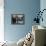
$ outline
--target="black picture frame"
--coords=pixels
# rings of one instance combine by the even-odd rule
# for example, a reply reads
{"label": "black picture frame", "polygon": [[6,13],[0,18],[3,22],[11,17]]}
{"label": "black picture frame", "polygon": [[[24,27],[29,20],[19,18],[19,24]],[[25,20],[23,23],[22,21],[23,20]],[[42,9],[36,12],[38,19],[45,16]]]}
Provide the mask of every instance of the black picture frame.
{"label": "black picture frame", "polygon": [[25,22],[25,18],[24,14],[11,14],[11,24],[18,25],[23,25]]}

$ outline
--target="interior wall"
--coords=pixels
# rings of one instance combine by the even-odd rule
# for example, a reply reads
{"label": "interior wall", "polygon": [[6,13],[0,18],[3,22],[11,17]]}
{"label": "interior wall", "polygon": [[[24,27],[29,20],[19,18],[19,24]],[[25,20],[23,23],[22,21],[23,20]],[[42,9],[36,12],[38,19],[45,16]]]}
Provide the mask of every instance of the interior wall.
{"label": "interior wall", "polygon": [[[46,10],[43,12],[42,18],[43,16],[43,23],[41,20],[40,25],[42,25],[46,27]],[[41,10],[46,9],[46,4],[46,0],[41,0],[40,7]]]}
{"label": "interior wall", "polygon": [[4,40],[4,0],[0,0],[0,42],[3,42]]}
{"label": "interior wall", "polygon": [[[4,6],[5,4],[4,11],[4,37],[5,35],[4,39],[8,41],[18,41],[19,39],[24,37],[28,32],[32,30],[32,24],[36,25],[35,24],[33,20],[35,16],[36,18],[37,14],[36,16],[35,12],[39,11],[40,7],[40,0],[4,0]],[[25,24],[23,25],[12,25],[11,22],[11,14],[13,13],[17,14],[15,13],[19,14],[18,13],[26,15],[25,16]]]}

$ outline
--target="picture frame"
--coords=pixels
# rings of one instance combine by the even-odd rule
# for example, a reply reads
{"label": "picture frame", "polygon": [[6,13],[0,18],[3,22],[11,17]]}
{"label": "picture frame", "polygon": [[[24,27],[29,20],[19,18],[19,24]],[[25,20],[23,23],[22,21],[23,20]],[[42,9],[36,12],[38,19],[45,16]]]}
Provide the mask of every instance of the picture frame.
{"label": "picture frame", "polygon": [[25,18],[24,14],[11,14],[11,24],[17,25],[20,24],[18,25],[23,25],[25,22]]}

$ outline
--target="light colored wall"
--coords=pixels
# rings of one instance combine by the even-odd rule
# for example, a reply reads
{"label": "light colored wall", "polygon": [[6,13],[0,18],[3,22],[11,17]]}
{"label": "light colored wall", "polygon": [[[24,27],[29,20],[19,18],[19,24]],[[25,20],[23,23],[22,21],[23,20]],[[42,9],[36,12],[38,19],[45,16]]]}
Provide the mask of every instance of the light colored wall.
{"label": "light colored wall", "polygon": [[5,0],[0,0],[0,42],[4,41],[4,7],[3,9],[4,5],[4,2],[3,1]]}
{"label": "light colored wall", "polygon": [[[4,10],[4,32],[5,38],[4,36],[5,40],[10,41],[17,41],[21,38],[25,36],[30,30],[31,32],[32,26],[32,24],[36,24],[33,22],[34,17],[38,16],[34,13],[38,11],[39,8],[40,10],[40,1],[38,0],[4,0],[5,4],[3,5],[5,5]],[[23,25],[12,25],[11,22],[11,14],[13,13],[23,13],[25,16],[25,24]]]}
{"label": "light colored wall", "polygon": [[[44,9],[46,9],[46,0],[41,0],[40,3],[40,7],[41,11]],[[42,17],[43,15],[43,23],[41,20],[40,25],[46,26],[46,10],[44,11]]]}

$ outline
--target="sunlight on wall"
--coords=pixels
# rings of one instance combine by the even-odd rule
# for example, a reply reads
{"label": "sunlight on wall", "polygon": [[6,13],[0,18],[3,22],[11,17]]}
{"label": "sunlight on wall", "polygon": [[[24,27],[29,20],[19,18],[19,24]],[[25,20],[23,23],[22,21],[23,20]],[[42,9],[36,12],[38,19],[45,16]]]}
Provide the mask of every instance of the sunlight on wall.
{"label": "sunlight on wall", "polygon": [[3,16],[3,9],[0,8],[0,41],[4,41],[4,22],[3,19],[4,21]]}
{"label": "sunlight on wall", "polygon": [[4,7],[3,9],[4,3],[3,2],[5,1],[1,0],[0,1],[0,42],[3,42],[4,40]]}

